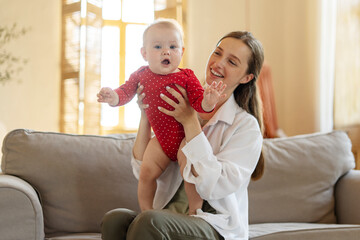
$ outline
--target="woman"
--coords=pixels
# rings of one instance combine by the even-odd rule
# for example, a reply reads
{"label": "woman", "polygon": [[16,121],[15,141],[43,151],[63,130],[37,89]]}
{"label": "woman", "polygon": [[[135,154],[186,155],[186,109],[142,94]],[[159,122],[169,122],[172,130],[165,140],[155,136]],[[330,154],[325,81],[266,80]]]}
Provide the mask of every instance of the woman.
{"label": "woman", "polygon": [[[179,166],[175,163],[169,166],[158,180],[158,188],[154,201],[154,209],[168,209],[166,210],[150,210],[137,215],[134,211],[123,209],[116,209],[106,214],[103,220],[102,231],[104,240],[119,239],[248,239],[248,203],[247,188],[251,178],[256,179],[260,178],[263,172],[263,159],[261,155],[262,137],[262,120],[260,103],[257,96],[256,81],[261,69],[264,57],[261,44],[249,32],[232,32],[220,39],[216,48],[210,56],[206,69],[206,84],[210,85],[214,81],[226,84],[224,92],[226,96],[215,108],[211,114],[202,114],[198,116],[189,106],[184,92],[184,97],[173,89],[167,89],[179,101],[177,103],[164,96],[163,100],[173,107],[173,112],[163,108],[158,109],[168,115],[173,117],[183,125],[185,133],[185,141],[182,145],[178,155]],[[137,138],[133,149],[134,157],[132,161],[134,174],[138,177],[142,156],[150,137],[150,127],[145,117],[142,117]],[[183,175],[184,180],[193,184],[204,203],[202,209],[198,209],[195,216],[189,216],[185,214],[187,208],[185,195],[179,168]],[[140,108],[146,108],[140,103],[145,95],[139,95]]]}

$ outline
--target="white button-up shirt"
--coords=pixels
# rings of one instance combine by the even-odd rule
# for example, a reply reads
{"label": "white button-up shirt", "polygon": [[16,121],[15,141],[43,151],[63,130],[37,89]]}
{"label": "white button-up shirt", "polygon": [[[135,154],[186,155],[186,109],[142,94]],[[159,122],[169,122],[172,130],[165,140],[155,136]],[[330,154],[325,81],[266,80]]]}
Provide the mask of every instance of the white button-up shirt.
{"label": "white button-up shirt", "polygon": [[[203,212],[199,208],[195,217],[201,217],[210,224],[227,240],[248,240],[248,199],[247,188],[253,172],[255,168],[261,152],[263,138],[257,121],[253,116],[238,106],[233,95],[219,108],[219,109],[203,128],[203,132],[196,136],[181,149],[187,158],[187,164],[183,173],[185,181],[195,184],[197,192],[205,200],[216,210],[216,214]],[[157,189],[154,200],[154,209],[161,209],[169,202],[176,192],[183,180],[181,176],[178,164],[172,161],[169,166],[159,178],[157,181]],[[132,163],[134,175],[138,178],[141,162],[133,158]],[[191,166],[192,164],[199,176],[195,177],[191,172]]]}

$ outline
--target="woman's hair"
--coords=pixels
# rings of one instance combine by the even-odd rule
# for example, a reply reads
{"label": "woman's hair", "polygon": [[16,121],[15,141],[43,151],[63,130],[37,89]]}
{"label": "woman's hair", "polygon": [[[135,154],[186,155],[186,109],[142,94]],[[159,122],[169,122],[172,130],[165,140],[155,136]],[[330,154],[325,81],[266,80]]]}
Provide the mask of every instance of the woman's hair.
{"label": "woman's hair", "polygon": [[[218,44],[225,38],[234,38],[240,40],[248,46],[251,52],[251,56],[248,60],[248,67],[247,74],[253,74],[254,78],[246,84],[239,84],[237,88],[234,91],[234,96],[236,101],[238,105],[256,118],[259,124],[262,134],[264,128],[263,124],[262,109],[262,103],[257,88],[256,81],[260,73],[264,59],[264,53],[262,45],[250,32],[242,31],[234,31],[236,32],[231,32],[222,37],[219,41]],[[251,176],[253,180],[257,180],[261,178],[264,172],[264,160],[263,155],[261,152],[259,160],[255,169]]]}

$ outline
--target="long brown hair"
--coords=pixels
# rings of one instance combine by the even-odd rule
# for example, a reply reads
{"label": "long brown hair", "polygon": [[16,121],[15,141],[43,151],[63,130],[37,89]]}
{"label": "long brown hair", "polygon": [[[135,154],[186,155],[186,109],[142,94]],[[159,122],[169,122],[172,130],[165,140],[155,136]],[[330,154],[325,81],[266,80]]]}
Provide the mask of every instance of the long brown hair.
{"label": "long brown hair", "polygon": [[[234,31],[236,32],[231,32],[222,37],[219,41],[218,44],[225,38],[234,38],[240,40],[248,46],[252,53],[248,61],[248,67],[247,74],[253,74],[254,78],[246,84],[239,84],[237,88],[234,91],[234,96],[236,101],[238,105],[256,118],[259,124],[262,134],[264,130],[262,112],[262,103],[257,88],[256,81],[260,73],[264,59],[264,53],[262,45],[250,32],[244,31]],[[261,153],[257,165],[254,171],[251,176],[252,180],[257,180],[261,178],[264,172],[264,164],[265,166],[264,158],[262,152]]]}

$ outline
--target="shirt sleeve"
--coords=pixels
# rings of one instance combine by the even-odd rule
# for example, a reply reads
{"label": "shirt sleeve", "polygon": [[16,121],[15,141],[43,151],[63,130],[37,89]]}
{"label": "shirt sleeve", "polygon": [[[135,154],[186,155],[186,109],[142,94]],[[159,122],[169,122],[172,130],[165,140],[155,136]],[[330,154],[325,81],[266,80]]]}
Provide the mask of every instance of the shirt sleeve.
{"label": "shirt sleeve", "polygon": [[[207,138],[203,132],[198,135],[185,145],[182,150],[187,158],[187,163],[184,169],[183,175],[185,180],[195,185],[198,192],[203,199],[210,200],[214,200],[223,198],[235,192],[249,182],[252,173],[255,168],[261,152],[262,142],[262,137],[261,132],[257,129],[247,129],[249,130],[235,132],[227,142],[221,148],[217,154],[213,154],[213,149]],[[191,165],[199,175],[196,178],[191,171]]]}

